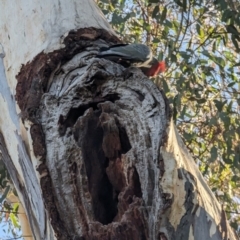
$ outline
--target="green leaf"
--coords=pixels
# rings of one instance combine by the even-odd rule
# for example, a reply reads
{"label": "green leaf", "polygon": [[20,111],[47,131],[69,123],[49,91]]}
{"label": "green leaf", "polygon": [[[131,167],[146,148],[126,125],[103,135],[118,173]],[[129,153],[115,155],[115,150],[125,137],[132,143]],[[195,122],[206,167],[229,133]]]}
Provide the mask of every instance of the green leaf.
{"label": "green leaf", "polygon": [[162,78],[162,83],[163,89],[165,93],[169,92],[169,88],[167,83],[164,78],[163,80]]}
{"label": "green leaf", "polygon": [[125,21],[126,21],[131,18],[135,17],[137,15],[133,12],[129,13],[123,18],[124,20]]}
{"label": "green leaf", "polygon": [[160,12],[159,7],[160,6],[156,6],[153,11],[152,16],[154,18],[158,17],[156,16],[159,15],[159,10]]}
{"label": "green leaf", "polygon": [[206,99],[199,99],[196,101],[200,104],[202,104],[206,102]]}
{"label": "green leaf", "polygon": [[200,37],[200,39],[203,39],[204,37],[204,32],[200,25],[201,24],[197,24],[196,26],[197,32]]}
{"label": "green leaf", "polygon": [[204,50],[203,49],[202,54],[208,57],[211,57],[210,53],[208,52],[210,51]]}
{"label": "green leaf", "polygon": [[217,63],[220,67],[224,68],[226,64],[225,65],[225,60],[221,57],[215,57],[214,59],[215,63]]}
{"label": "green leaf", "polygon": [[227,87],[231,87],[235,85],[236,83],[237,82],[232,82],[228,84]]}
{"label": "green leaf", "polygon": [[228,5],[225,0],[220,0],[221,11],[222,10],[224,10],[228,8]]}
{"label": "green leaf", "polygon": [[237,51],[238,52],[239,52],[239,48],[238,41],[237,41],[235,36],[233,35],[232,34],[231,38],[234,45]]}
{"label": "green leaf", "polygon": [[215,116],[211,118],[209,122],[209,125],[212,126],[217,124],[217,118]]}
{"label": "green leaf", "polygon": [[223,154],[222,158],[225,163],[228,164],[232,164],[232,160],[230,159],[228,155],[224,154]]}
{"label": "green leaf", "polygon": [[166,19],[167,13],[167,7],[165,6],[161,15],[160,22],[160,23],[164,23],[162,22]]}
{"label": "green leaf", "polygon": [[210,162],[214,162],[217,158],[218,156],[217,150],[218,152],[218,150],[214,145],[211,149],[210,153],[211,155]]}
{"label": "green leaf", "polygon": [[175,54],[171,54],[171,61],[173,62],[177,62],[177,58]]}
{"label": "green leaf", "polygon": [[185,140],[189,141],[193,139],[194,137],[194,135],[189,133],[184,132],[184,134],[183,135]]}
{"label": "green leaf", "polygon": [[172,22],[170,22],[170,21],[166,19],[165,24],[167,26],[170,28],[174,27],[173,26]]}
{"label": "green leaf", "polygon": [[231,179],[231,181],[235,182],[239,182],[240,180],[240,176],[234,175]]}
{"label": "green leaf", "polygon": [[240,62],[239,62],[235,64],[234,63],[233,67],[237,67],[240,66]]}
{"label": "green leaf", "polygon": [[[208,64],[208,61],[205,59],[199,59],[200,63],[206,65]],[[197,65],[197,64],[196,63],[196,65]],[[205,67],[205,66],[204,65],[204,67]]]}
{"label": "green leaf", "polygon": [[183,109],[180,113],[180,114],[179,118],[184,119],[185,114],[187,109],[187,105],[184,105]]}
{"label": "green leaf", "polygon": [[224,22],[226,22],[228,19],[232,17],[232,11],[228,9],[227,9],[223,12],[222,19],[220,19]]}
{"label": "green leaf", "polygon": [[173,1],[177,3],[177,5],[179,5],[181,7],[183,7],[183,3],[179,0],[175,0]]}
{"label": "green leaf", "polygon": [[11,213],[10,214],[10,218],[12,223],[15,228],[19,228],[20,227],[18,223],[17,216],[15,214]]}
{"label": "green leaf", "polygon": [[179,100],[180,99],[180,95],[178,94],[174,97],[173,102],[173,118],[175,122],[177,118],[177,113],[178,113],[177,109],[179,108],[179,104],[180,106],[181,107],[180,103],[181,104]]}
{"label": "green leaf", "polygon": [[160,41],[160,39],[158,38],[154,38],[152,41],[152,43],[159,43]]}
{"label": "green leaf", "polygon": [[188,60],[191,56],[186,52],[182,51],[178,52],[181,54],[181,58],[182,57],[186,60]]}
{"label": "green leaf", "polygon": [[143,25],[145,30],[149,32],[151,29],[151,25],[147,23],[143,23],[145,24]]}
{"label": "green leaf", "polygon": [[179,30],[180,24],[178,21],[174,20],[173,19],[173,24],[177,31]]}
{"label": "green leaf", "polygon": [[150,4],[155,3],[159,3],[159,0],[148,0],[149,5]]}
{"label": "green leaf", "polygon": [[116,24],[114,25],[119,24],[122,22],[123,22],[123,18],[114,12],[112,16],[112,24]]}
{"label": "green leaf", "polygon": [[103,9],[102,11],[104,15],[107,15],[109,12],[109,10],[107,10]]}
{"label": "green leaf", "polygon": [[161,62],[163,59],[163,52],[159,52],[158,58]]}
{"label": "green leaf", "polygon": [[206,50],[205,50],[201,52],[203,53],[202,54],[208,57],[218,65],[219,67],[224,68],[226,64],[223,58],[221,57],[215,56],[211,54]]}
{"label": "green leaf", "polygon": [[227,113],[225,112],[220,112],[219,115],[220,118],[224,124],[225,128],[228,128],[230,124],[230,119]]}
{"label": "green leaf", "polygon": [[13,206],[13,212],[18,212],[19,207],[19,203],[14,203]]}
{"label": "green leaf", "polygon": [[230,224],[233,229],[235,229],[236,232],[238,232],[239,224],[237,220],[235,221],[231,221]]}
{"label": "green leaf", "polygon": [[239,99],[238,97],[237,102],[240,107],[240,98]]}
{"label": "green leaf", "polygon": [[183,5],[182,3],[183,7],[183,9],[186,13],[187,7],[187,0],[183,0]]}
{"label": "green leaf", "polygon": [[213,52],[217,51],[216,50],[216,41],[214,41],[212,49]]}
{"label": "green leaf", "polygon": [[6,199],[8,192],[9,194],[10,186],[7,186],[4,191],[1,198],[0,199],[0,203],[4,203],[2,202]]}
{"label": "green leaf", "polygon": [[235,35],[239,35],[239,33],[235,26],[231,24],[230,25],[226,25],[226,31],[227,29],[228,33],[231,33]]}
{"label": "green leaf", "polygon": [[234,158],[234,162],[233,160],[234,167],[239,169],[240,161],[240,153],[236,152],[235,151]]}

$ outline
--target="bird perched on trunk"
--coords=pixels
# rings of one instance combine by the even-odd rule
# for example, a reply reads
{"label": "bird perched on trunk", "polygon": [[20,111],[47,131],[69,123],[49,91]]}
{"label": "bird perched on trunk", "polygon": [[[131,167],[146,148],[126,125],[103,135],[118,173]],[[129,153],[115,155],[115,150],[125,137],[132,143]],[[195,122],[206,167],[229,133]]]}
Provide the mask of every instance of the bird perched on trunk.
{"label": "bird perched on trunk", "polygon": [[165,71],[165,64],[164,60],[159,62],[153,55],[151,49],[147,46],[143,44],[119,44],[117,45],[113,45],[109,47],[105,47],[101,48],[97,56],[96,57],[100,58],[104,58],[109,60],[120,64],[124,66],[124,67],[128,67],[133,66],[141,69],[145,75],[149,77],[158,75],[160,73]]}

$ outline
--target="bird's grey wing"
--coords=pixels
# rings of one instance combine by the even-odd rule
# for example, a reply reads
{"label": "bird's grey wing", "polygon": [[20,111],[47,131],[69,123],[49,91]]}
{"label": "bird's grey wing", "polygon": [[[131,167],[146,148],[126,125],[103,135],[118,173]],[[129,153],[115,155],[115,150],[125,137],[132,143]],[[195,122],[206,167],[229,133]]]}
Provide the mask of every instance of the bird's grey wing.
{"label": "bird's grey wing", "polygon": [[137,52],[139,52],[145,59],[144,61],[146,61],[146,59],[151,59],[152,58],[152,54],[151,49],[147,46],[143,44],[131,44],[133,48],[135,48]]}
{"label": "bird's grey wing", "polygon": [[[131,61],[131,60],[135,62],[142,62],[146,60],[143,52],[140,47],[134,46],[137,44],[130,44],[128,45],[122,45],[124,46],[119,45],[111,47],[107,50],[103,51],[98,54],[100,56],[116,56]],[[145,47],[144,44],[143,46]],[[146,51],[145,49],[144,51]]]}

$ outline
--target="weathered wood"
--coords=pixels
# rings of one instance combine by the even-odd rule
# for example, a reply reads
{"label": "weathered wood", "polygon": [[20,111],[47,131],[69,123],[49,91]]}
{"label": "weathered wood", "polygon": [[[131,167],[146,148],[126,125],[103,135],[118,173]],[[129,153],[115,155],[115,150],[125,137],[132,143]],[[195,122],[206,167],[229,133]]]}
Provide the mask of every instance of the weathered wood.
{"label": "weathered wood", "polygon": [[[22,66],[33,60],[40,52],[52,52],[56,49],[64,48],[65,46],[63,41],[70,30],[87,27],[91,27],[107,29],[110,34],[114,35],[114,33],[101,12],[92,0],[71,1],[59,0],[54,1],[44,0],[40,1],[34,0],[28,1],[20,0],[11,2],[7,1],[0,1],[0,107],[0,128],[4,141],[2,144],[6,144],[6,152],[15,168],[12,170],[17,169],[17,182],[13,182],[16,186],[20,183],[23,185],[18,190],[18,195],[28,215],[28,218],[32,227],[33,233],[35,239],[54,239],[53,234],[48,215],[45,212],[40,186],[39,173],[35,170],[40,163],[38,155],[35,151],[42,153],[40,149],[44,143],[37,142],[41,145],[35,145],[35,140],[31,138],[31,134],[29,130],[37,132],[41,135],[41,131],[36,123],[32,129],[32,123],[30,118],[27,119],[20,111],[15,99],[17,81],[16,76],[20,71]],[[22,81],[23,85],[27,86],[30,82]],[[36,101],[40,100],[37,97],[39,94],[37,92]],[[4,158],[5,162],[9,158]],[[70,48],[74,52],[74,48]],[[26,120],[23,122],[21,118]]]}
{"label": "weathered wood", "polygon": [[[30,130],[34,146],[38,146],[34,151],[42,160],[39,170],[42,176],[41,184],[46,207],[50,215],[52,225],[58,239],[74,239],[77,235],[89,239],[126,239],[155,238],[158,233],[157,228],[148,228],[144,224],[155,224],[161,213],[161,209],[158,201],[152,201],[156,198],[161,201],[159,189],[157,183],[161,172],[159,166],[160,148],[167,124],[167,106],[161,93],[152,81],[148,80],[140,70],[134,69],[126,70],[122,67],[106,60],[93,58],[99,48],[107,43],[100,39],[95,29],[87,29],[93,32],[88,40],[84,31],[72,32],[67,38],[75,39],[82,52],[76,55],[62,65],[55,65],[58,70],[47,71],[39,68],[34,72],[35,66],[47,66],[54,62],[56,56],[63,56],[62,50],[44,57],[40,54],[35,60],[24,67],[18,77],[19,83],[17,97],[23,116],[35,123]],[[22,80],[27,78],[30,83],[27,89],[22,89]],[[151,211],[158,206],[159,212]],[[48,85],[45,91],[38,91]],[[107,32],[101,36],[107,36]],[[28,69],[32,69],[30,75]]]}
{"label": "weathered wood", "polygon": [[[108,25],[101,17],[93,1],[82,0],[81,6],[74,1],[51,1],[50,8],[53,14],[49,19],[44,17],[49,8],[47,0],[35,1],[28,7],[24,4],[23,11],[34,10],[39,14],[32,24],[36,23],[36,29],[26,28],[30,22],[20,27],[19,38],[10,26],[9,38],[0,32],[6,55],[3,66],[4,54],[0,52],[0,112],[0,148],[6,165],[9,170],[28,217],[33,234],[35,239],[85,239],[120,239],[185,239],[237,239],[226,221],[223,211],[204,181],[193,161],[187,152],[172,123],[169,126],[170,112],[167,100],[159,89],[136,68],[127,69],[104,59],[96,59],[95,55],[101,46],[118,43],[119,39],[113,35]],[[0,3],[0,9],[7,9],[9,1]],[[17,39],[26,44],[18,51]],[[14,6],[12,12],[19,16],[18,6]],[[7,27],[6,18],[3,24],[0,20],[0,29]],[[30,36],[32,32],[35,45],[31,45]],[[16,89],[17,105],[12,95]],[[85,16],[94,16],[88,21]],[[27,13],[28,19],[34,15]]]}

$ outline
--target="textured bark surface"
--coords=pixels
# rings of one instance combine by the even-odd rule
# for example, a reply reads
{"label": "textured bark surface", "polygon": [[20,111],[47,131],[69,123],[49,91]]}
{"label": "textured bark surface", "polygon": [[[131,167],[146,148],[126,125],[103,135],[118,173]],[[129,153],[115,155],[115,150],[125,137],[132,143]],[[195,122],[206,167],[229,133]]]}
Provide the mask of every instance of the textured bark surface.
{"label": "textured bark surface", "polygon": [[[34,115],[34,109],[39,103],[39,98],[45,90],[44,83],[38,85],[38,80],[40,81],[51,72],[52,68],[56,68],[55,64],[60,64],[69,59],[78,51],[76,46],[70,46],[66,49],[64,41],[69,34],[69,31],[84,28],[89,28],[93,27],[107,30],[108,34],[116,35],[93,0],[40,0],[14,0],[12,1],[0,1],[0,115],[0,132],[2,137],[0,143],[4,149],[4,153],[3,160],[8,167],[8,171],[12,174],[19,198],[27,214],[28,219],[32,229],[32,238],[37,239],[54,239],[54,233],[50,221],[49,215],[45,210],[41,189],[39,175],[36,169],[39,164],[43,159],[45,149],[43,133],[38,121],[31,122],[30,114]],[[38,64],[32,69],[24,69],[27,71],[21,82],[22,86],[16,89],[17,83],[16,77],[20,72],[23,65],[27,66],[29,62],[33,62],[33,58]],[[15,99],[19,92],[24,98],[21,102],[30,109],[24,109],[24,106],[19,106]],[[54,50],[64,49],[61,56],[56,55],[54,60]],[[38,136],[43,140],[42,142],[37,138],[32,140],[31,135]],[[35,57],[42,55],[42,61],[37,61]],[[34,87],[35,90],[30,93],[24,91]],[[50,58],[47,53],[52,53]],[[39,76],[33,73],[38,72]],[[28,232],[22,234],[29,235]],[[19,107],[24,110],[20,111]],[[31,101],[27,101],[30,97]]]}
{"label": "textured bark surface", "polygon": [[126,69],[119,65],[104,59],[96,59],[95,55],[100,47],[119,42],[117,38],[110,35],[104,30],[90,28],[70,32],[65,41],[66,48],[47,54],[41,53],[33,61],[22,67],[21,72],[17,77],[18,81],[16,97],[21,108],[23,121],[29,120],[33,123],[30,130],[34,154],[40,158],[41,163],[38,168],[45,206],[51,220],[51,225],[58,239],[170,239],[174,240],[193,239],[237,239],[226,221],[225,215],[216,199],[209,189],[183,144],[173,124],[169,125],[170,110],[164,95],[153,82],[146,78],[139,69],[132,68]]}
{"label": "textured bark surface", "polygon": [[30,130],[33,141],[34,153],[42,158],[42,163],[38,168],[41,175],[41,185],[46,208],[50,216],[53,228],[58,239],[76,239],[77,236],[86,239],[156,239],[159,232],[159,221],[165,204],[162,200],[161,188],[159,188],[158,181],[162,174],[161,163],[160,147],[165,136],[169,113],[165,100],[158,88],[137,69],[125,69],[121,66],[103,59],[97,59],[93,57],[101,46],[107,45],[105,41],[117,42],[115,38],[111,39],[106,32],[93,29],[87,29],[71,33],[66,39],[66,46],[78,47],[73,58],[62,57],[62,55],[75,52],[63,50],[46,55],[41,54],[35,58],[33,62],[23,67],[18,77],[17,98],[22,111],[23,120],[29,119],[34,123]]}
{"label": "textured bark surface", "polygon": [[[0,38],[5,50],[0,49],[0,150],[4,161],[10,173],[28,217],[34,239],[60,239],[64,240],[91,239],[135,239],[170,239],[174,240],[201,239],[237,239],[227,222],[224,212],[208,187],[180,138],[173,123],[169,124],[169,108],[163,93],[137,69],[125,69],[120,65],[94,57],[100,47],[119,42],[97,8],[92,0],[81,0],[81,4],[75,0],[32,1],[20,0],[13,4],[9,1],[1,1],[0,10],[14,16],[8,19],[4,14],[0,14]],[[25,22],[18,25],[20,19]]]}

